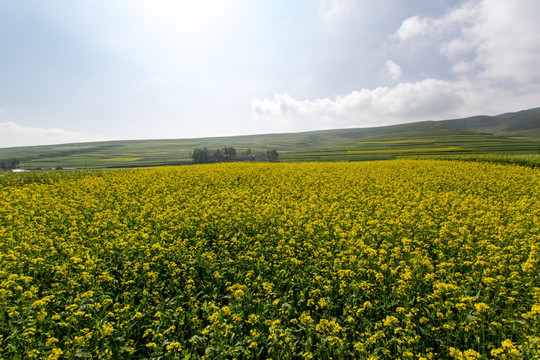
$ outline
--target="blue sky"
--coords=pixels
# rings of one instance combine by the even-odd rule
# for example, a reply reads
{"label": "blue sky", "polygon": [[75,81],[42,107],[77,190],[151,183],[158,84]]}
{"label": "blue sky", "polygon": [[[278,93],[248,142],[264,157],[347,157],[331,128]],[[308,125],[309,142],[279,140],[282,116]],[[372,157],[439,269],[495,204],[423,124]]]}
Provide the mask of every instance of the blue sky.
{"label": "blue sky", "polygon": [[424,120],[446,119],[482,114],[492,115],[540,106],[540,20],[540,3],[536,0],[474,0],[470,1],[422,0],[298,0],[294,1],[202,0],[195,1],[151,0],[0,0],[0,147],[121,139],[177,138],[299,131],[334,128],[367,127]]}

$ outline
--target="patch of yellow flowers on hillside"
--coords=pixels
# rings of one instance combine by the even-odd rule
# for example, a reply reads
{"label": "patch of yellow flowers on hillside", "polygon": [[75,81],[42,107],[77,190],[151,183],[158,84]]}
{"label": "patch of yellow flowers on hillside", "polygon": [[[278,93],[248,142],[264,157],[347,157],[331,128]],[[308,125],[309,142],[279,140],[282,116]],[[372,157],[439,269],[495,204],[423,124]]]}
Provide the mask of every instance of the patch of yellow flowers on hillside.
{"label": "patch of yellow flowers on hillside", "polygon": [[221,164],[104,172],[73,177],[67,173],[48,182],[0,185],[0,358],[75,359],[73,358],[260,359],[539,359],[540,313],[540,171],[536,169],[491,164],[413,160],[363,163]]}

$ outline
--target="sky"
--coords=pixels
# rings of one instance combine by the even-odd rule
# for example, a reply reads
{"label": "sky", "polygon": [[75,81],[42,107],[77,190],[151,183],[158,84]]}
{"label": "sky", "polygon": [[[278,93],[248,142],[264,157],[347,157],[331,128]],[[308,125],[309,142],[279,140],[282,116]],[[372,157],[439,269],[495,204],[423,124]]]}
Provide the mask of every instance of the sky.
{"label": "sky", "polygon": [[336,128],[369,127],[426,120],[450,119],[476,115],[496,115],[540,106],[540,0],[296,0],[47,0],[0,0],[0,147],[7,147],[124,139],[165,139],[291,132]]}

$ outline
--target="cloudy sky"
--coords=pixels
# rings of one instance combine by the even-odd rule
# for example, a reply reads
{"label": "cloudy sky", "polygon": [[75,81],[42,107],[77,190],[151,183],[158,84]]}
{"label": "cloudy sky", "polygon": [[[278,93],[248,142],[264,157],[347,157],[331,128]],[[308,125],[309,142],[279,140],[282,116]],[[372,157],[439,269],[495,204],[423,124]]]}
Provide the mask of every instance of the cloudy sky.
{"label": "cloudy sky", "polygon": [[431,119],[446,119],[482,114],[493,115],[540,106],[540,2],[536,0],[378,0],[185,0],[0,0],[0,147],[118,139],[180,138],[375,126]]}

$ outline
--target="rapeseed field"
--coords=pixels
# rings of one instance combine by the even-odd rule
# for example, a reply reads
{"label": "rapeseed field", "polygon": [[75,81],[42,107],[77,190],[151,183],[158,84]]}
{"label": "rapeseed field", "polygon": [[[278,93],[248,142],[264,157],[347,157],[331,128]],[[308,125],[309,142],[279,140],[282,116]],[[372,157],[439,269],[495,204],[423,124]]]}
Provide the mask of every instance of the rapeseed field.
{"label": "rapeseed field", "polygon": [[7,359],[484,359],[539,359],[540,333],[540,170],[510,165],[429,160],[384,162],[275,164],[220,164],[62,175],[35,182],[7,182],[0,186],[0,358]]}

